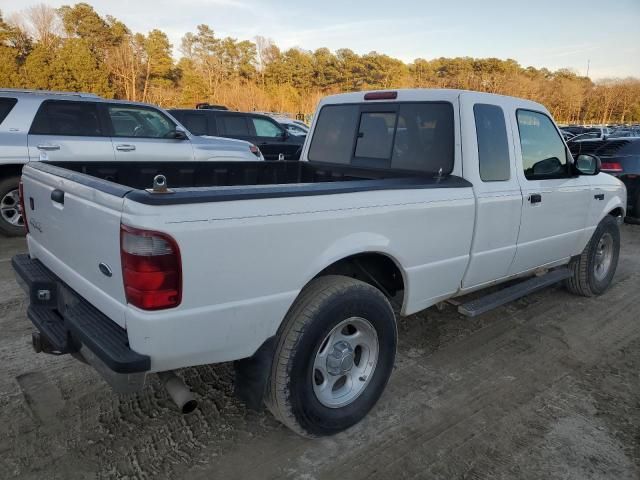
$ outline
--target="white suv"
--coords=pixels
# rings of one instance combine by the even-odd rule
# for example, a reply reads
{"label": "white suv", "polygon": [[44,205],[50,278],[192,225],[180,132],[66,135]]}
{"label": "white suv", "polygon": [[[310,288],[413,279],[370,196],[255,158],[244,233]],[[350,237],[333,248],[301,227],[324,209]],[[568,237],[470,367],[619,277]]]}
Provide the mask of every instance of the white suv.
{"label": "white suv", "polygon": [[168,161],[249,161],[263,160],[260,150],[249,142],[231,139],[193,136],[174,118],[164,110],[148,104],[109,100],[91,94],[29,90],[0,89],[0,233],[10,236],[24,235],[23,218],[20,209],[18,187],[22,166],[28,162],[41,160],[77,162]]}

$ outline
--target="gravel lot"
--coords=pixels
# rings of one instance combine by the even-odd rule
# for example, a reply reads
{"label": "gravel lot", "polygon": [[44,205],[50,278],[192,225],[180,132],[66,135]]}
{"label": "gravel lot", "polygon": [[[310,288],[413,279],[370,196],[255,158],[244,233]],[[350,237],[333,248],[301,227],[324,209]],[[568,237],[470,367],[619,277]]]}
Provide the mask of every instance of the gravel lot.
{"label": "gravel lot", "polygon": [[23,239],[0,239],[0,478],[66,479],[108,478],[271,479],[407,479],[411,478],[564,479],[640,479],[640,226],[624,225],[621,261],[612,287],[603,297],[588,299],[572,296],[560,287],[547,289],[475,319],[462,318],[452,306],[439,313],[435,309],[400,320],[400,346],[395,371],[381,401],[361,424],[335,437],[318,440],[302,440],[276,422],[269,414],[249,411],[233,395],[233,376],[230,364],[191,369],[181,372],[200,400],[200,409],[188,416],[180,416],[154,378],[142,394],[116,397],[91,369],[70,358],[33,353],[30,343],[31,326],[25,315],[25,296],[14,281],[9,258],[26,249]]}

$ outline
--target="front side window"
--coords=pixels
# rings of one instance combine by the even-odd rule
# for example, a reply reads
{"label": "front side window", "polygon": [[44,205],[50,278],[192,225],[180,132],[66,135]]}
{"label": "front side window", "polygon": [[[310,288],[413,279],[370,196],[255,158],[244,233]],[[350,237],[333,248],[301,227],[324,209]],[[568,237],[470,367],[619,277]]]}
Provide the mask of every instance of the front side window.
{"label": "front side window", "polygon": [[506,128],[505,119],[503,111],[499,106],[486,104],[475,104],[474,111],[478,147],[479,169],[481,180],[485,182],[510,180],[510,165],[509,149]]}
{"label": "front side window", "polygon": [[247,120],[244,116],[230,115],[220,115],[218,123],[219,130],[222,135],[233,136],[250,136],[249,126],[248,125]]}
{"label": "front side window", "polygon": [[563,178],[567,176],[568,171],[567,154],[565,145],[550,118],[542,113],[525,110],[517,110],[517,117],[522,155],[522,159],[525,176],[528,180]]}
{"label": "front side window", "polygon": [[252,117],[251,119],[253,123],[256,132],[256,136],[263,137],[275,138],[283,136],[283,130],[270,121],[262,118]]}
{"label": "front side window", "polygon": [[96,103],[85,102],[47,100],[42,103],[34,119],[29,133],[33,135],[89,136],[102,136],[103,133],[100,125]]}
{"label": "front side window", "polygon": [[13,98],[0,98],[0,125],[11,111],[17,102],[17,99]]}
{"label": "front side window", "polygon": [[161,113],[152,109],[141,107],[125,105],[108,105],[108,112],[112,123],[113,131],[113,136],[118,137],[166,138],[170,138],[177,126]]}

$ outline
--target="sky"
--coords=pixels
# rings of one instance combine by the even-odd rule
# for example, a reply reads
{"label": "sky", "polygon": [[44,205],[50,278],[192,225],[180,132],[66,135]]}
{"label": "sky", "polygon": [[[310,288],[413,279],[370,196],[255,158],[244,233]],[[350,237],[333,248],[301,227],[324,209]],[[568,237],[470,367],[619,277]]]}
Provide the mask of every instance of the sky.
{"label": "sky", "polygon": [[[112,14],[134,31],[145,33],[154,28],[159,28],[168,34],[177,56],[181,37],[201,23],[209,24],[219,37],[230,36],[239,40],[252,39],[258,35],[273,39],[280,48],[299,47],[310,51],[324,46],[330,49],[349,48],[360,54],[376,51],[410,62],[417,58],[453,57],[458,56],[512,58],[524,66],[545,67],[550,69],[569,68],[582,75],[586,74],[595,79],[635,76],[640,78],[640,0],[583,1],[563,0],[439,0],[370,0],[366,1],[304,0],[86,0],[102,15]],[[56,7],[75,2],[51,0],[0,0],[0,10],[7,16],[39,2]]]}

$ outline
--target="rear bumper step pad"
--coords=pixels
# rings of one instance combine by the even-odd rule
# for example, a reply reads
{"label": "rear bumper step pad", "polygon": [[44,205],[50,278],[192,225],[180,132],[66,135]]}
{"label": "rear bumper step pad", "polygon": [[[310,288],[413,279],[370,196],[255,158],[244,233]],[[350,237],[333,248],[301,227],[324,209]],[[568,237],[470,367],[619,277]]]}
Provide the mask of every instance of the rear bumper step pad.
{"label": "rear bumper step pad", "polygon": [[[28,316],[34,325],[56,350],[61,353],[71,353],[80,351],[83,347],[89,350],[107,367],[113,372],[126,374],[145,372],[150,369],[150,357],[136,352],[129,347],[126,330],[122,328],[88,303],[59,279],[39,261],[24,254],[13,256],[12,265],[17,274],[18,280],[28,293],[31,304],[28,309]],[[63,288],[65,301],[61,299]]]}

